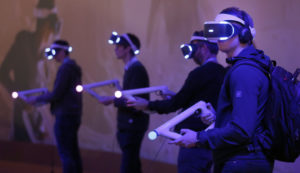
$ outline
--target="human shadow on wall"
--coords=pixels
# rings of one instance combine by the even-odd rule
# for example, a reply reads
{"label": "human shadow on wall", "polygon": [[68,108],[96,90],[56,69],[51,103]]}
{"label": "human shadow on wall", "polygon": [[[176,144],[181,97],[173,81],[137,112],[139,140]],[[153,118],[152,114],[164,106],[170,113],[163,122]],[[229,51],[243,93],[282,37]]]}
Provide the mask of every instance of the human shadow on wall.
{"label": "human shadow on wall", "polygon": [[[53,36],[58,35],[60,28],[60,23],[56,13],[54,0],[39,0],[34,13],[37,19],[35,31],[31,32],[32,31],[22,30],[16,34],[14,42],[5,57],[0,67],[0,82],[8,92],[24,90],[43,87],[47,81],[41,81],[48,79],[43,79],[43,76],[48,76],[46,64],[42,62],[42,60],[44,49],[52,40]],[[15,100],[13,104],[12,133],[12,138],[17,141],[22,141],[43,142],[47,133],[53,133],[45,131],[44,122],[42,115],[43,111],[45,115],[44,109],[36,109],[26,104],[20,100]]]}

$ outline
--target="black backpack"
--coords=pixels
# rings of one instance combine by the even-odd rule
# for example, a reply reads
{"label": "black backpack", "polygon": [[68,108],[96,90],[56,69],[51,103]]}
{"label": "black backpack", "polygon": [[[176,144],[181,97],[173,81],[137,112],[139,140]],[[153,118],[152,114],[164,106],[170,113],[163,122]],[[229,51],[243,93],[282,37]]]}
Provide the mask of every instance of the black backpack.
{"label": "black backpack", "polygon": [[294,162],[300,154],[300,83],[297,79],[300,72],[300,69],[297,69],[294,74],[291,73],[279,66],[275,66],[270,68],[270,93],[267,104],[265,115],[263,122],[267,129],[266,135],[271,139],[271,144],[267,147],[263,146],[267,154],[276,160],[288,162]]}
{"label": "black backpack", "polygon": [[264,132],[258,135],[258,142],[261,146],[264,152],[271,158],[282,161],[289,162],[293,162],[297,159],[300,154],[300,83],[297,79],[300,72],[300,68],[297,69],[294,74],[279,66],[273,66],[270,62],[270,67],[266,69],[263,64],[254,59],[244,59],[237,63],[233,68],[233,69],[241,65],[250,65],[255,67],[261,70],[270,80],[269,98],[267,102],[263,120]]}

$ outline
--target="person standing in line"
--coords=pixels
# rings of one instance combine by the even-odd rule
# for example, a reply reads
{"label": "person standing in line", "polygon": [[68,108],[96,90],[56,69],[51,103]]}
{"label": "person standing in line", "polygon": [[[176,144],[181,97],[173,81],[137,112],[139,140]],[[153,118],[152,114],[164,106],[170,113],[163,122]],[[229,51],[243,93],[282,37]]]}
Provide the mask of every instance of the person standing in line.
{"label": "person standing in line", "polygon": [[56,139],[58,151],[60,157],[62,162],[63,168],[63,173],[83,173],[82,163],[78,143],[78,131],[81,123],[82,107],[82,94],[77,92],[76,91],[76,86],[82,83],[81,80],[82,72],[81,74],[81,69],[74,60],[70,59],[69,54],[72,50],[68,42],[64,40],[57,40],[52,44],[50,48],[46,49],[46,53],[48,54],[48,59],[55,59],[58,63],[62,63],[58,70],[55,81],[53,91],[43,94],[39,96],[33,96],[28,98],[27,102],[31,104],[47,103],[51,103],[51,112],[55,117],[54,131]]}
{"label": "person standing in line", "polygon": [[[161,114],[173,112],[181,109],[185,110],[196,103],[200,100],[211,103],[214,108],[216,108],[218,95],[225,73],[224,67],[217,62],[218,47],[216,42],[211,42],[204,38],[203,31],[195,31],[190,40],[190,44],[185,45],[189,47],[188,50],[193,49],[189,53],[185,54],[185,58],[192,58],[199,66],[190,72],[182,87],[179,92],[172,96],[171,99],[152,101],[148,101],[144,99],[137,99],[134,101],[129,101],[127,105],[133,106],[137,109],[144,110],[146,109],[157,112]],[[177,163],[178,173],[210,173],[212,162],[212,155],[210,150],[203,147],[201,148],[192,148],[188,149],[183,147],[180,147]],[[189,128],[198,131],[203,130],[209,126],[215,119],[214,115],[209,115],[201,119],[200,117],[192,116],[175,126],[175,131],[179,131],[183,128]]]}
{"label": "person standing in line", "polygon": [[[141,173],[142,171],[140,157],[140,150],[142,142],[144,135],[148,128],[149,120],[149,115],[141,111],[126,106],[126,99],[122,98],[106,97],[104,96],[102,100],[99,100],[99,102],[105,105],[113,104],[118,108],[117,119],[117,139],[120,147],[122,151],[121,173]],[[115,44],[115,53],[118,59],[123,61],[125,66],[124,68],[125,72],[123,78],[123,90],[133,89],[140,88],[149,87],[149,80],[148,75],[146,69],[140,61],[138,60],[137,55],[139,52],[141,45],[138,37],[130,33],[126,33],[119,36],[116,33],[111,36],[116,39],[110,40],[112,44]],[[144,94],[139,96],[145,99],[149,99],[149,94]]]}
{"label": "person standing in line", "polygon": [[[248,173],[272,173],[274,160],[268,157],[263,151],[263,145],[269,142],[268,136],[264,135],[265,129],[262,121],[269,91],[269,79],[264,73],[262,69],[267,70],[271,63],[269,57],[264,55],[263,51],[257,50],[253,45],[252,41],[255,35],[255,31],[252,18],[246,12],[235,7],[223,9],[213,21],[204,23],[205,32],[205,36],[209,39],[218,39],[218,45],[221,51],[226,53],[227,57],[226,61],[232,65],[225,77],[220,94],[216,116],[215,128],[207,131],[195,131],[187,129],[182,130],[183,136],[171,142],[180,146],[187,147],[203,147],[213,149],[214,173],[235,173],[239,172]],[[257,64],[256,66],[248,64]]]}

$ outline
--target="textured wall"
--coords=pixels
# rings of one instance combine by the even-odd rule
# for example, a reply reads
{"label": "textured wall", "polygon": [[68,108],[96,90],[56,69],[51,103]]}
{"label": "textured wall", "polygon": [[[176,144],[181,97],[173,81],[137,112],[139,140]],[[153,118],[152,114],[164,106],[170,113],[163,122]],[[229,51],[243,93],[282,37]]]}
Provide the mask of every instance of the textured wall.
{"label": "textured wall", "polygon": [[[148,1],[132,0],[56,0],[57,14],[62,24],[60,34],[56,36],[70,41],[74,49],[72,56],[81,66],[83,70],[83,82],[87,83],[115,78],[121,80],[123,72],[123,63],[116,60],[113,49],[114,48],[106,43],[113,29],[120,33],[129,32],[135,33],[140,39],[142,44],[141,53],[138,58],[142,61],[148,70],[151,85],[167,85],[171,90],[178,91],[182,85],[189,71],[195,67],[192,61],[184,61],[179,48],[180,44],[188,41],[194,30],[201,29],[204,21],[213,20],[216,14],[224,8],[231,6],[237,6],[247,11],[253,17],[257,34],[255,40],[256,46],[277,61],[281,65],[291,71],[300,66],[299,53],[300,37],[298,33],[300,28],[300,13],[298,9],[300,2],[296,0],[263,0],[241,1],[229,0],[225,1],[217,0],[152,0]],[[99,104],[89,96],[84,95],[84,109],[83,122],[80,132],[80,146],[84,148],[120,152],[115,137],[116,127],[116,111],[113,106],[105,107]],[[6,55],[14,41],[17,33],[22,30],[35,31],[36,17],[32,14],[38,0],[0,0],[0,19],[1,23],[0,32],[0,63],[4,61]],[[150,141],[145,137],[141,153],[142,157],[159,160],[171,163],[176,163],[177,152],[178,148],[167,144],[166,140],[161,138],[155,141]],[[7,91],[0,83],[0,100],[1,106],[0,117],[1,139],[9,139],[11,128],[12,102]],[[45,73],[44,78],[37,76],[40,85],[51,87],[55,73],[55,63],[41,61],[31,68],[40,68]],[[152,114],[151,119],[150,129],[155,128],[175,114],[163,115]],[[296,172],[297,164],[278,164],[274,172]],[[105,94],[112,94],[113,89],[108,87],[98,92]],[[219,53],[219,61],[225,65],[224,54]],[[52,119],[48,117],[51,124]]]}

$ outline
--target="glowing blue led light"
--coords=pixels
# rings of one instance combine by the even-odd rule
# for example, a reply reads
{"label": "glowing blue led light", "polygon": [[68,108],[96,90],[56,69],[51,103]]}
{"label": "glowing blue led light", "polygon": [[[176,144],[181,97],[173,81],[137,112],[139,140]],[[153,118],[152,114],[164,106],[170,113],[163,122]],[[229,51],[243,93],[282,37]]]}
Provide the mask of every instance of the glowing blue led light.
{"label": "glowing blue led light", "polygon": [[108,40],[109,45],[110,44],[113,44],[113,41],[112,40]]}
{"label": "glowing blue led light", "polygon": [[120,38],[119,36],[116,40],[116,43],[119,43],[120,42]]}
{"label": "glowing blue led light", "polygon": [[17,96],[19,96],[17,92],[12,92],[12,98],[15,99],[19,97]]}
{"label": "glowing blue led light", "polygon": [[219,40],[226,40],[230,37],[220,37]]}
{"label": "glowing blue led light", "polygon": [[189,55],[185,55],[184,57],[185,59],[189,59]]}
{"label": "glowing blue led light", "polygon": [[48,56],[47,57],[48,61],[49,60],[53,59],[53,57],[54,56],[50,55]]}
{"label": "glowing blue led light", "polygon": [[116,36],[119,34],[115,31],[113,31],[112,34]]}
{"label": "glowing blue led light", "polygon": [[51,49],[50,48],[46,48],[45,51],[46,53],[51,51]]}
{"label": "glowing blue led light", "polygon": [[114,94],[116,98],[121,98],[122,96],[122,92],[120,91],[116,91]]}
{"label": "glowing blue led light", "polygon": [[83,86],[81,85],[77,85],[76,87],[76,91],[79,93],[83,91]]}
{"label": "glowing blue led light", "polygon": [[68,48],[68,52],[72,52],[73,48],[71,46]]}
{"label": "glowing blue led light", "polygon": [[207,31],[211,33],[215,31],[213,29],[209,29],[209,30]]}
{"label": "glowing blue led light", "polygon": [[148,133],[148,138],[151,140],[155,140],[157,137],[158,136],[156,132],[154,131],[152,131]]}
{"label": "glowing blue led light", "polygon": [[182,44],[181,43],[180,48],[182,48],[186,45],[184,44]]}
{"label": "glowing blue led light", "polygon": [[188,45],[188,47],[190,51],[191,53],[192,51],[192,46],[190,45]]}
{"label": "glowing blue led light", "polygon": [[140,51],[139,50],[135,50],[134,54],[135,52],[135,55],[139,54]]}

